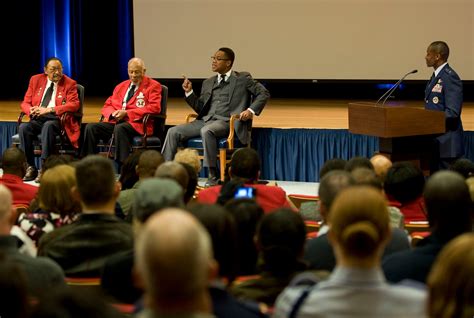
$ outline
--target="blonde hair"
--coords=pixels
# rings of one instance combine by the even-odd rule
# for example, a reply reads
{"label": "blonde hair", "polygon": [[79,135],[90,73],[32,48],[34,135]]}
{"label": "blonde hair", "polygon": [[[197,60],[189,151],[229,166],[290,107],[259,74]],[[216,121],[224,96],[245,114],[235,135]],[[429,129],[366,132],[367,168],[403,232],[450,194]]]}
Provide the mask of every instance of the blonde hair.
{"label": "blonde hair", "polygon": [[356,186],[345,189],[338,195],[331,208],[329,215],[329,220],[330,230],[336,239],[340,244],[343,251],[348,255],[356,257],[366,257],[371,256],[376,252],[378,247],[384,242],[389,234],[389,216],[385,199],[380,192],[371,187],[365,186]]}
{"label": "blonde hair", "polygon": [[474,317],[474,233],[468,233],[459,236],[447,244],[438,255],[436,260],[428,277],[427,282],[429,292],[428,303],[428,310],[429,317],[458,317],[462,318],[467,317]]}
{"label": "blonde hair", "polygon": [[38,192],[38,197],[39,207],[44,210],[50,212],[54,212],[63,215],[69,214],[71,212],[80,212],[81,210],[80,203],[72,198],[71,189],[76,185],[75,168],[68,165],[59,165],[47,170],[41,178],[40,186]]}
{"label": "blonde hair", "polygon": [[191,148],[187,148],[177,152],[175,156],[174,161],[181,163],[185,163],[193,167],[197,174],[200,172],[201,168],[201,162],[197,150]]}

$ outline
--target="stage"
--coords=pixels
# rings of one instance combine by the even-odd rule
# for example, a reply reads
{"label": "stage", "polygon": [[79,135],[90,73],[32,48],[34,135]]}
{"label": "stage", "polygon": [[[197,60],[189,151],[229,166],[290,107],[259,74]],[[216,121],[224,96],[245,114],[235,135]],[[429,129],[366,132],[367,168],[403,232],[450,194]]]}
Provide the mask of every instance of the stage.
{"label": "stage", "polygon": [[[262,178],[276,180],[315,182],[319,180],[319,170],[323,163],[328,159],[336,157],[347,159],[354,156],[371,156],[378,148],[378,140],[374,137],[351,134],[348,131],[348,103],[357,101],[341,100],[327,100],[271,99],[260,116],[254,118],[252,136],[252,146],[259,152],[262,162]],[[9,146],[11,137],[15,133],[16,123],[20,110],[20,100],[0,101],[0,113],[1,151]],[[466,157],[474,161],[474,102],[463,104],[462,121],[466,132],[464,137],[466,149]],[[183,123],[187,114],[192,113],[191,109],[182,98],[169,98],[166,124],[170,126]],[[85,98],[83,123],[95,122],[99,121],[101,108],[106,98],[92,97]],[[390,104],[394,106],[401,105],[423,108],[423,101],[410,101]]]}

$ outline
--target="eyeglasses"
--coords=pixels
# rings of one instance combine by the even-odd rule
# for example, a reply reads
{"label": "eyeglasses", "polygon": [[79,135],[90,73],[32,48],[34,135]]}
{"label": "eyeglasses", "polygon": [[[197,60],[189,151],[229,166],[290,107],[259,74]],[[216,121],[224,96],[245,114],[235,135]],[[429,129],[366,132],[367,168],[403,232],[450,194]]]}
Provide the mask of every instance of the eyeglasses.
{"label": "eyeglasses", "polygon": [[219,57],[211,56],[211,58],[210,56],[211,60],[216,61],[228,60],[230,59]]}

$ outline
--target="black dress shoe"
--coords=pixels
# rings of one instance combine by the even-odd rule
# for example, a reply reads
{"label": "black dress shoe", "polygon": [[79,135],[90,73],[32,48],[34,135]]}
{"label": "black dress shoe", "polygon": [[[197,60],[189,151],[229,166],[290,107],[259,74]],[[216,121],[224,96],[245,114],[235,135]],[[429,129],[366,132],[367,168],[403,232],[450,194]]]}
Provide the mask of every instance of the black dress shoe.
{"label": "black dress shoe", "polygon": [[219,184],[219,179],[216,178],[218,177],[209,177],[205,184],[205,187],[210,187],[215,186]]}
{"label": "black dress shoe", "polygon": [[29,166],[26,171],[26,173],[24,177],[23,176],[23,181],[25,181],[26,182],[35,180],[35,179],[38,175],[38,170],[33,166]]}

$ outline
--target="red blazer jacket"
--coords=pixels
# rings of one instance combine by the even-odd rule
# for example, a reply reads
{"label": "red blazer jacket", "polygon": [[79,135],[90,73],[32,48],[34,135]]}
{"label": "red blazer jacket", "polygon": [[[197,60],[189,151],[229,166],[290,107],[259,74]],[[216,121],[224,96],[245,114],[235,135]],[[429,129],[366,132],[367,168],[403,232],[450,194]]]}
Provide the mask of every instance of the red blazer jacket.
{"label": "red blazer jacket", "polygon": [[[55,112],[58,117],[67,112],[78,112],[80,105],[77,90],[76,81],[64,75],[58,83],[55,101]],[[21,108],[29,117],[30,113],[30,107],[35,106],[39,106],[45,90],[47,89],[47,78],[46,74],[39,74],[31,77],[28,89],[21,104]],[[68,116],[66,120],[65,127],[67,135],[72,145],[76,148],[78,148],[78,142],[80,135],[80,124],[74,116]]]}
{"label": "red blazer jacket", "polygon": [[[161,110],[161,92],[162,88],[160,83],[150,78],[145,76],[132,98],[130,99],[125,108],[127,115],[124,119],[126,121],[140,134],[144,134],[142,120],[146,114],[159,114]],[[122,109],[122,103],[129,87],[131,82],[129,79],[116,86],[111,97],[108,98],[102,110],[102,114],[105,122],[115,123],[117,121],[109,116],[115,111]],[[147,134],[153,134],[153,124],[150,120],[147,127]]]}

